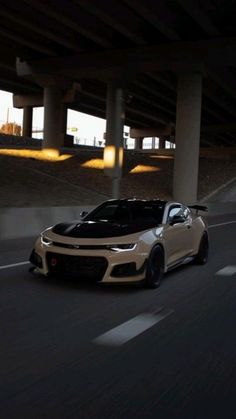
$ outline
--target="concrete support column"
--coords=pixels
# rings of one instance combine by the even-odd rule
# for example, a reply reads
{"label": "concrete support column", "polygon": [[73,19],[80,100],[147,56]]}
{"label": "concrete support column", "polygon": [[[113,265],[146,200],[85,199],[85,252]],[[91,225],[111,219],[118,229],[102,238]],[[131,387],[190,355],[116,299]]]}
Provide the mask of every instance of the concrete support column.
{"label": "concrete support column", "polygon": [[197,73],[179,75],[178,84],[177,102],[176,125],[176,144],[174,168],[173,196],[175,200],[190,204],[196,202],[197,198],[198,178],[199,154],[201,111],[202,87],[202,75]]}
{"label": "concrete support column", "polygon": [[123,141],[124,119],[124,93],[120,82],[113,80],[108,83],[107,90],[106,126],[106,146],[104,152],[104,161],[105,173],[112,178],[112,198],[118,199],[120,196],[120,180],[122,175],[123,155]]}
{"label": "concrete support column", "polygon": [[68,116],[67,109],[68,111],[67,106],[65,103],[62,103],[61,108],[61,124],[60,128],[61,144],[63,146],[72,146],[73,144],[73,136],[67,135],[67,114]]}
{"label": "concrete support column", "polygon": [[166,147],[166,140],[163,138],[159,138],[159,149],[165,149]]}
{"label": "concrete support column", "polygon": [[138,150],[142,150],[143,146],[143,141],[144,137],[136,137],[135,140],[135,149]]}
{"label": "concrete support column", "polygon": [[61,107],[61,132],[64,137],[67,133],[67,106],[63,103]]}
{"label": "concrete support column", "polygon": [[62,125],[62,93],[61,89],[56,86],[48,86],[44,88],[44,137],[43,148],[50,149],[54,150],[58,152],[62,143],[61,129]]}
{"label": "concrete support column", "polygon": [[32,126],[33,108],[30,106],[25,106],[23,109],[23,131],[22,133],[23,137],[31,137],[32,135]]}

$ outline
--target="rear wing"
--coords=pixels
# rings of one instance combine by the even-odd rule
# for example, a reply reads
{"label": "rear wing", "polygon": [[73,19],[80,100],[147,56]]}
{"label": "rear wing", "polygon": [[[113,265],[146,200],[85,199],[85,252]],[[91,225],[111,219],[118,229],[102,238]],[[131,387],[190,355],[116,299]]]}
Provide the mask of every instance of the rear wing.
{"label": "rear wing", "polygon": [[198,210],[199,211],[207,212],[208,211],[208,207],[201,205],[193,205],[188,207],[191,209],[196,210],[196,214],[198,214]]}

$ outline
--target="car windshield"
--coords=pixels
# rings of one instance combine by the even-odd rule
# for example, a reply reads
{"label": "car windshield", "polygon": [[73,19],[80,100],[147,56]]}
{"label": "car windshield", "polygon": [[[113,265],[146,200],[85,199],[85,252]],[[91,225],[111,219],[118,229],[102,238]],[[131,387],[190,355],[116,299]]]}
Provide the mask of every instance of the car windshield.
{"label": "car windshield", "polygon": [[158,201],[118,201],[112,202],[112,201],[103,204],[97,208],[87,216],[84,220],[87,221],[100,221],[116,223],[122,224],[139,223],[147,222],[154,224],[161,224],[162,222],[165,204],[164,202]]}

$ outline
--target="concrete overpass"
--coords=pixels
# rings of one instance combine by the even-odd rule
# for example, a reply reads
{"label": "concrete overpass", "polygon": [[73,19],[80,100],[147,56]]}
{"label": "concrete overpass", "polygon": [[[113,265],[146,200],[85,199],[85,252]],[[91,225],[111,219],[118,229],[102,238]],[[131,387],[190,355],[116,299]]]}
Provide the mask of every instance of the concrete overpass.
{"label": "concrete overpass", "polygon": [[112,168],[108,167],[108,172],[113,178],[114,196],[119,195],[119,180],[121,173],[119,165],[123,142],[123,123],[132,127],[138,144],[150,130],[165,139],[174,137],[176,148],[173,191],[175,199],[191,202],[196,201],[198,172],[199,146],[235,146],[236,86],[236,31],[234,19],[236,5],[233,1],[220,1],[213,3],[209,0],[178,0],[172,3],[161,0],[113,0],[112,5],[104,0],[99,1],[75,0],[69,2],[65,0],[45,2],[41,0],[1,1],[0,58],[0,88],[13,92],[15,106],[24,107],[24,135],[30,135],[32,122],[32,107],[44,103],[45,111],[44,129],[45,135],[44,147],[57,149],[62,145],[65,132],[67,107],[93,115],[107,118],[106,152],[114,152]]}

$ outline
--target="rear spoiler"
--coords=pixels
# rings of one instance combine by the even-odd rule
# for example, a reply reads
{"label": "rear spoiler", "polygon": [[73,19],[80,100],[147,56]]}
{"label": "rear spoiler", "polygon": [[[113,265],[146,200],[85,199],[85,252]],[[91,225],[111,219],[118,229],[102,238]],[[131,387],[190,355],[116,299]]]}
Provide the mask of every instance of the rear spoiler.
{"label": "rear spoiler", "polygon": [[198,214],[198,210],[199,211],[207,212],[208,211],[208,207],[201,205],[194,205],[190,206],[187,206],[191,209],[196,210],[196,214]]}

